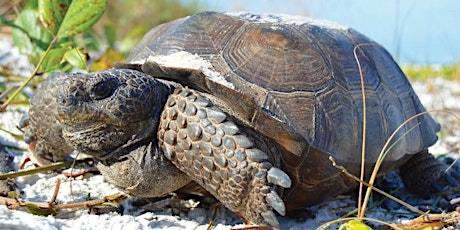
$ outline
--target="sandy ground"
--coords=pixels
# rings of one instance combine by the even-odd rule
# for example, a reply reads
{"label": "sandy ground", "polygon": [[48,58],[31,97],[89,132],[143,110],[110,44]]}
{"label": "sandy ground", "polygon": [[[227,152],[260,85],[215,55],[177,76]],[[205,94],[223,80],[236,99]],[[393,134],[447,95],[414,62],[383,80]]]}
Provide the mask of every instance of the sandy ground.
{"label": "sandy ground", "polygon": [[[173,196],[162,199],[148,202],[135,198],[129,198],[123,202],[117,212],[112,212],[98,215],[89,213],[88,209],[79,210],[69,213],[67,211],[58,217],[50,216],[45,217],[33,215],[21,210],[9,210],[5,205],[0,205],[0,229],[207,229],[214,213],[216,217],[213,223],[213,229],[230,229],[236,226],[242,226],[242,221],[224,207],[212,208],[208,199],[180,199]],[[57,178],[61,178],[62,182],[57,201],[61,203],[78,202],[83,201],[89,196],[93,198],[99,198],[119,192],[116,188],[104,181],[103,176],[89,174],[78,177],[72,180],[60,174],[54,173],[43,173],[17,178],[16,183],[21,193],[21,198],[28,201],[46,202],[51,199]],[[337,219],[355,208],[355,202],[348,194],[306,209],[299,213],[300,217],[280,217],[281,229],[310,229],[315,228],[328,221]],[[434,79],[424,82],[413,82],[414,87],[427,109],[450,109],[460,115],[460,86],[459,82],[451,82],[440,79]],[[434,154],[449,154],[455,157],[459,150],[460,122],[447,113],[437,113],[433,115],[443,126],[441,137],[437,144],[430,149]],[[0,66],[12,66],[18,75],[30,72],[31,68],[24,57],[20,56],[9,40],[0,38]],[[393,202],[385,201],[380,208],[370,209],[368,217],[395,222],[403,221],[409,218],[408,211]],[[12,165],[15,170],[23,158],[28,154],[24,151],[12,149],[11,146],[23,149],[27,147],[22,141],[16,139],[6,132],[0,130],[0,143],[7,148],[8,154],[14,158]],[[15,127],[28,108],[11,106],[5,113],[0,113],[0,127],[16,134],[21,132]],[[433,205],[435,198],[427,201],[415,198],[402,189],[397,195],[420,207],[440,212],[447,204],[445,199]],[[399,179],[395,174],[390,174],[387,184],[401,186]]]}

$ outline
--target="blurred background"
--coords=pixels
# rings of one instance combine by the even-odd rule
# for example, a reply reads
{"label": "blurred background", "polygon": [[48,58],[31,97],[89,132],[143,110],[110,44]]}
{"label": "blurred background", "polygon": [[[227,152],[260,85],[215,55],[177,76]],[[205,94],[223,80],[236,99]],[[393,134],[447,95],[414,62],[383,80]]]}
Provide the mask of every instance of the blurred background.
{"label": "blurred background", "polygon": [[[158,24],[206,10],[219,11],[244,11],[260,13],[294,14],[329,20],[352,27],[381,44],[389,50],[398,63],[408,68],[425,68],[429,75],[434,71],[440,71],[444,74],[454,75],[450,78],[460,79],[458,71],[460,60],[460,0],[376,0],[372,1],[362,0],[246,0],[234,0],[230,1],[216,0],[109,0],[108,8],[105,14],[95,27],[95,37],[99,40],[98,44],[113,41],[118,51],[124,56],[150,28]],[[26,7],[30,0],[0,0],[0,16],[13,20],[21,8]],[[0,28],[0,34],[7,34],[10,28]],[[102,49],[103,46],[96,46],[95,49]]]}

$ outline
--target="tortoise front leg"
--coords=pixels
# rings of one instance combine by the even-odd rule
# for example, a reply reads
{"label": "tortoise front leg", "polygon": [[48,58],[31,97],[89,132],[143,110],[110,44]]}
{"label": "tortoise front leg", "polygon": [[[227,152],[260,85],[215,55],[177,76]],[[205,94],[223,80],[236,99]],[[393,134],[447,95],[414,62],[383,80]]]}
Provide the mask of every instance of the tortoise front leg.
{"label": "tortoise front leg", "polygon": [[241,216],[246,220],[254,224],[278,226],[279,224],[273,210],[283,215],[285,214],[285,204],[276,191],[278,187],[287,188],[291,187],[291,181],[288,175],[271,164],[266,153],[254,147],[254,145],[230,118],[227,114],[215,106],[204,96],[200,93],[187,88],[176,90],[169,98],[162,113],[158,135],[159,143],[165,155],[169,159],[182,171],[211,193],[228,208]]}

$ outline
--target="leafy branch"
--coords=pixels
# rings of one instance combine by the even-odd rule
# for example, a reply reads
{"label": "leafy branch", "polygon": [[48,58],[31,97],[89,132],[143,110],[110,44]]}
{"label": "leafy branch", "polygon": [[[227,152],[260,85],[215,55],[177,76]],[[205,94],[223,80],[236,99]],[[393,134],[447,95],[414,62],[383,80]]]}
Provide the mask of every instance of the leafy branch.
{"label": "leafy branch", "polygon": [[29,59],[36,67],[29,77],[5,102],[0,108],[3,112],[11,102],[27,85],[37,74],[49,72],[55,70],[61,66],[70,65],[82,69],[86,69],[86,55],[82,48],[77,45],[72,37],[88,30],[97,22],[104,12],[107,6],[107,0],[38,0],[38,9],[27,9],[23,10],[14,23],[10,22],[3,18],[0,23],[13,28],[13,39],[16,45],[21,49],[29,50],[32,54]]}
{"label": "leafy branch", "polygon": [[112,195],[105,196],[99,199],[63,204],[58,204],[56,201],[58,194],[60,186],[60,180],[58,179],[55,187],[53,196],[49,202],[35,202],[19,200],[17,197],[12,198],[4,197],[0,197],[0,204],[5,205],[10,209],[26,208],[32,214],[45,216],[50,215],[56,215],[60,210],[67,209],[78,209],[89,208],[97,206],[111,206],[116,207],[128,197],[122,194],[117,193]]}

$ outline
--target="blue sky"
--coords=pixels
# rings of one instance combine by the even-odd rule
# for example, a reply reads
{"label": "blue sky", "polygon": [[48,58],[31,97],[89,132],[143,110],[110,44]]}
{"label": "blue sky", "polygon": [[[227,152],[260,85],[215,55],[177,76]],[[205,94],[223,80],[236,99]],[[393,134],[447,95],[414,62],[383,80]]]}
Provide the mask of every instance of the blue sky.
{"label": "blue sky", "polygon": [[[207,10],[222,11],[247,11],[259,13],[275,13],[305,15],[334,21],[354,28],[385,46],[401,64],[452,64],[460,61],[460,0],[302,0],[198,0]],[[181,0],[185,3],[190,0]]]}

